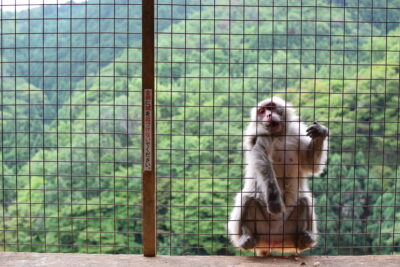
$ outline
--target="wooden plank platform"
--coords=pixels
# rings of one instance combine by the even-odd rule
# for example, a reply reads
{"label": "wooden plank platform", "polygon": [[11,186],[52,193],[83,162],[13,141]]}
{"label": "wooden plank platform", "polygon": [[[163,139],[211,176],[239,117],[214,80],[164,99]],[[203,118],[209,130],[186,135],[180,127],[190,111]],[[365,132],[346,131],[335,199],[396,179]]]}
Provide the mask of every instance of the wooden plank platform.
{"label": "wooden plank platform", "polygon": [[359,267],[363,266],[396,267],[400,266],[400,255],[388,255],[378,256],[374,255],[366,256],[316,256],[294,257],[267,257],[263,258],[259,257],[223,256],[168,256],[146,257],[139,255],[115,255],[93,254],[32,253],[31,253],[0,252],[0,266],[11,267],[27,266],[31,267],[40,266],[55,266],[59,267],[66,266],[105,266],[109,267],[114,266],[139,266],[144,267],[148,266],[152,267],[159,266],[186,266],[195,267],[200,266],[204,267],[208,266],[212,267],[227,266],[278,266],[282,267],[287,266],[330,266],[339,267],[354,266]]}

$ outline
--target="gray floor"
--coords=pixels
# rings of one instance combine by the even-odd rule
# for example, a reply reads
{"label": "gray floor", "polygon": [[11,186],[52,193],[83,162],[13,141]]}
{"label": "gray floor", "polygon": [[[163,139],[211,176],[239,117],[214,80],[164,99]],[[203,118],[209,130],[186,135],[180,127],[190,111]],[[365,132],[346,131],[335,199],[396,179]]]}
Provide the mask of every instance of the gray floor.
{"label": "gray floor", "polygon": [[15,267],[22,266],[28,266],[32,267],[37,266],[140,266],[144,267],[165,266],[188,266],[192,267],[203,266],[282,266],[357,266],[380,266],[378,267],[400,266],[400,255],[372,256],[346,256],[296,257],[283,257],[276,258],[270,257],[266,258],[248,257],[214,256],[159,256],[152,258],[147,258],[140,255],[107,255],[85,254],[61,254],[57,253],[53,254],[45,253],[41,254],[37,253],[26,253],[0,252],[0,266],[11,266]]}

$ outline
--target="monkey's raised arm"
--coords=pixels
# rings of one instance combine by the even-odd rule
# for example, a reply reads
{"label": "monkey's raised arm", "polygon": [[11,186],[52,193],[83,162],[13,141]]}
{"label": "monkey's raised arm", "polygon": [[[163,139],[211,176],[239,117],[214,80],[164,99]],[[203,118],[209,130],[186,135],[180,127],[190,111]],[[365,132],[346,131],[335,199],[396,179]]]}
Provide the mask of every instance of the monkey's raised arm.
{"label": "monkey's raised arm", "polygon": [[311,139],[307,147],[306,154],[304,158],[306,160],[305,164],[309,165],[312,173],[317,174],[321,172],[326,161],[327,155],[327,143],[328,129],[324,126],[316,122],[307,128],[307,134]]}
{"label": "monkey's raised arm", "polygon": [[254,174],[256,181],[257,187],[261,192],[260,198],[266,206],[268,212],[274,214],[284,212],[285,207],[282,198],[281,190],[280,190],[272,164],[272,160],[268,152],[270,142],[266,136],[257,136],[254,145],[249,154],[248,162],[250,169],[254,170]]}

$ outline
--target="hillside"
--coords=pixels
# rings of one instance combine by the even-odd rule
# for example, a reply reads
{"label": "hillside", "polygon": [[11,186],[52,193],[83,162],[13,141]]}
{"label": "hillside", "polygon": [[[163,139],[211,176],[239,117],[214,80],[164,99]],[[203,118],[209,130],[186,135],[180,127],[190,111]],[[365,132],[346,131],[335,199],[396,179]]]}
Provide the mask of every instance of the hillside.
{"label": "hillside", "polygon": [[[330,128],[330,149],[327,170],[322,176],[310,178],[310,184],[316,198],[316,211],[319,222],[320,243],[310,254],[372,254],[398,252],[400,240],[396,232],[400,215],[397,178],[400,174],[398,153],[399,117],[399,45],[398,9],[371,8],[371,4],[363,3],[361,9],[353,8],[357,1],[335,1],[303,1],[304,7],[286,7],[285,1],[275,1],[275,7],[244,7],[238,2],[231,6],[196,5],[171,7],[166,0],[160,2],[157,66],[158,244],[160,254],[239,254],[230,247],[225,227],[235,193],[240,190],[243,171],[242,135],[249,118],[249,109],[260,100],[272,94],[283,97],[296,107],[301,118],[308,124],[316,120]],[[1,135],[0,194],[4,233],[0,235],[4,250],[63,252],[120,253],[139,253],[141,242],[140,120],[141,102],[140,61],[139,6],[126,7],[123,0],[120,5],[95,5],[100,1],[89,1],[87,5],[47,6],[17,13],[3,13],[1,56]],[[43,9],[50,22],[58,18],[58,24],[33,19],[43,18]],[[391,1],[388,7],[395,7],[399,1]]]}

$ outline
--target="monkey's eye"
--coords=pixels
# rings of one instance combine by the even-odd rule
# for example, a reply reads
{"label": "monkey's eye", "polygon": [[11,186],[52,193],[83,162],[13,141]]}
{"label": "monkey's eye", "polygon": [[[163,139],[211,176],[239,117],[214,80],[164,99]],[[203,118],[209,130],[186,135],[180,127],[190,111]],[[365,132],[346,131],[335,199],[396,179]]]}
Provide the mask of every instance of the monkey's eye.
{"label": "monkey's eye", "polygon": [[260,107],[257,111],[257,112],[259,115],[263,115],[265,113],[266,109],[266,107]]}

